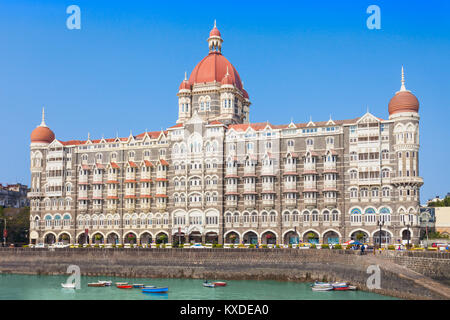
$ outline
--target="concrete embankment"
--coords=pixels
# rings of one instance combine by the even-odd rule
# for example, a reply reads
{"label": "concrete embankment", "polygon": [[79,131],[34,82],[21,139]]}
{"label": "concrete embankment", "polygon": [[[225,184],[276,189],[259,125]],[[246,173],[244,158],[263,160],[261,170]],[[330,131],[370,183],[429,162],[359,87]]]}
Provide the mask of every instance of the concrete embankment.
{"label": "concrete embankment", "polygon": [[128,277],[218,279],[240,280],[244,279],[292,281],[348,281],[364,290],[369,290],[366,285],[368,277],[367,268],[371,265],[378,265],[381,270],[381,282],[380,289],[374,289],[373,292],[408,299],[450,299],[450,287],[443,284],[450,279],[450,254],[429,254],[393,252],[385,252],[374,255],[370,253],[362,256],[353,251],[335,250],[267,249],[107,249],[91,248],[57,249],[53,251],[46,249],[29,249],[25,248],[9,249],[0,249],[0,273],[46,274],[65,274],[68,266],[74,264],[80,266],[81,274],[93,276],[102,275]]}

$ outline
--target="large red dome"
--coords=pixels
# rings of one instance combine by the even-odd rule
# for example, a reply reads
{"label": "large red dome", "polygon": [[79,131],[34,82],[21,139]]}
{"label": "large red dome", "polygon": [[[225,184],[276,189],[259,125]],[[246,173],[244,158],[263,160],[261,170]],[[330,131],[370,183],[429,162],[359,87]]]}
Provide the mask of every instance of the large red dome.
{"label": "large red dome", "polygon": [[201,83],[206,83],[215,81],[220,83],[222,79],[223,79],[227,72],[227,68],[228,66],[229,77],[231,77],[232,82],[238,89],[242,91],[243,86],[240,77],[238,73],[232,64],[219,52],[213,51],[208,54],[204,59],[199,62],[190,75],[189,82],[191,85]]}
{"label": "large red dome", "polygon": [[52,130],[45,126],[39,126],[33,130],[30,137],[31,139],[31,143],[51,143],[55,139],[55,135]]}
{"label": "large red dome", "polygon": [[397,113],[404,112],[418,112],[419,108],[419,101],[415,95],[408,91],[398,91],[394,97],[390,100],[388,109],[390,115]]}

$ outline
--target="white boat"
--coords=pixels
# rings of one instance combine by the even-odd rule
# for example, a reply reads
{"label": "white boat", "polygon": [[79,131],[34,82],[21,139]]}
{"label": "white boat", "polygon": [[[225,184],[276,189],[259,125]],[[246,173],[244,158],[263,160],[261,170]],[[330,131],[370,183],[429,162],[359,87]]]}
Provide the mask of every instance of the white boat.
{"label": "white boat", "polygon": [[203,283],[203,286],[206,287],[214,288],[216,285],[212,283],[205,283],[207,282]]}
{"label": "white boat", "polygon": [[106,286],[111,286],[112,285],[112,281],[106,281],[98,280],[98,283],[101,283],[105,285]]}
{"label": "white boat", "polygon": [[357,290],[357,287],[355,286],[351,286],[351,284],[348,288],[348,290]]}
{"label": "white boat", "polygon": [[335,282],[331,284],[334,288],[341,287],[346,287],[349,285],[345,282]]}
{"label": "white boat", "polygon": [[314,291],[329,291],[333,290],[333,286],[330,286],[321,285],[317,286],[313,286],[312,289]]}
{"label": "white boat", "polygon": [[61,286],[64,288],[71,289],[75,289],[75,285],[76,287],[75,283],[61,283]]}

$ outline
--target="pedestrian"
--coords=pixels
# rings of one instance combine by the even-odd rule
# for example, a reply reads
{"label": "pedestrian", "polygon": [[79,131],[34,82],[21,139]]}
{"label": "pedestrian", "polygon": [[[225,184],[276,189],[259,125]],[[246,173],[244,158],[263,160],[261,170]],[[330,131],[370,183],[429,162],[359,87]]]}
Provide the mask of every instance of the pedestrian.
{"label": "pedestrian", "polygon": [[361,255],[364,255],[365,245],[361,245]]}

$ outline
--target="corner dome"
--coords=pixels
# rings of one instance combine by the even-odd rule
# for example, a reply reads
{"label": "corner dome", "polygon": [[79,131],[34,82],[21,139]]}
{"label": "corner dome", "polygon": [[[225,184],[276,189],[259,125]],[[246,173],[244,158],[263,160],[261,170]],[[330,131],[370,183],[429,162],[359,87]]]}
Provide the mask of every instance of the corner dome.
{"label": "corner dome", "polygon": [[390,100],[388,107],[389,115],[392,115],[397,113],[408,112],[413,112],[418,113],[419,109],[419,102],[416,96],[406,89],[405,84],[405,79],[403,65],[402,68],[402,73],[401,86],[400,91],[396,92],[395,96]]}
{"label": "corner dome", "polygon": [[54,141],[55,137],[55,135],[52,130],[47,127],[39,126],[33,130],[30,136],[31,140],[31,143],[50,143]]}
{"label": "corner dome", "polygon": [[416,96],[409,91],[400,91],[389,101],[389,114],[391,115],[396,113],[407,112],[414,112],[418,113],[419,109],[419,102]]}
{"label": "corner dome", "polygon": [[42,111],[42,121],[40,125],[33,130],[30,136],[31,143],[45,143],[49,144],[55,140],[55,135],[53,131],[49,128],[47,126],[45,123],[45,119],[44,108]]}

